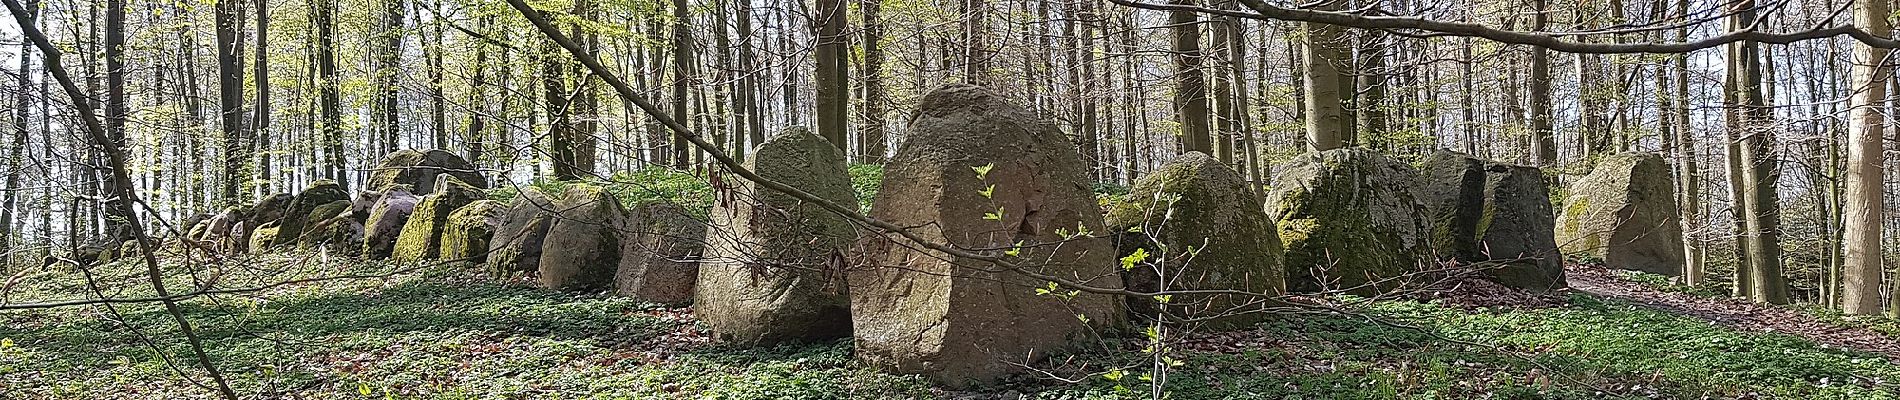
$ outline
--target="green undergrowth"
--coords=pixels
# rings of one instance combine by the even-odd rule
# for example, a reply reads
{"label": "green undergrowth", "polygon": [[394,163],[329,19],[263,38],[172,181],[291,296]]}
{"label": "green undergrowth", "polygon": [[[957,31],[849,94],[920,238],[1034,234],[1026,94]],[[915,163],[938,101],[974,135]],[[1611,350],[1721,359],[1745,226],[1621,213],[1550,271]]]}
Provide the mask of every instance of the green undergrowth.
{"label": "green undergrowth", "polygon": [[[1811,303],[1803,303],[1783,306],[1802,312],[1834,325],[1853,328],[1863,328],[1891,336],[1900,337],[1900,319],[1882,315],[1845,315],[1838,310]],[[1682,293],[1704,298],[1717,299],[1729,298],[1731,283],[1724,281],[1712,281],[1697,285],[1685,285],[1668,276],[1634,271],[1616,271],[1622,277],[1659,291]]]}
{"label": "green undergrowth", "polygon": [[[853,361],[849,340],[761,349],[730,348],[710,343],[687,311],[608,296],[547,291],[486,279],[474,271],[279,255],[218,273],[221,287],[244,287],[290,279],[351,275],[388,277],[304,282],[242,295],[196,298],[181,303],[214,358],[239,391],[257,398],[356,399],[629,398],[799,399],[868,398],[939,398],[1146,399],[1153,358],[1142,351],[1146,339],[1115,339],[1035,365],[1044,373],[1023,374],[992,387],[960,392],[933,386],[918,376],[884,374]],[[1409,301],[1373,302],[1363,312],[1408,329],[1354,316],[1282,316],[1249,330],[1168,335],[1174,366],[1162,389],[1170,399],[1481,398],[1629,399],[1639,398],[1897,398],[1900,366],[1873,356],[1824,347],[1792,336],[1730,330],[1705,321],[1576,294],[1564,306],[1532,309],[1466,308]],[[100,306],[0,312],[0,387],[4,398],[172,399],[208,396],[167,367],[167,357],[196,380],[201,376],[163,309],[155,304],[120,304],[122,321]],[[84,284],[74,269],[55,269],[27,275],[6,300],[9,304],[86,297]],[[140,266],[116,262],[91,270],[115,297],[145,297]],[[192,287],[194,268],[202,281],[212,276],[210,267],[166,266],[174,289]],[[156,353],[139,338],[154,338]]]}

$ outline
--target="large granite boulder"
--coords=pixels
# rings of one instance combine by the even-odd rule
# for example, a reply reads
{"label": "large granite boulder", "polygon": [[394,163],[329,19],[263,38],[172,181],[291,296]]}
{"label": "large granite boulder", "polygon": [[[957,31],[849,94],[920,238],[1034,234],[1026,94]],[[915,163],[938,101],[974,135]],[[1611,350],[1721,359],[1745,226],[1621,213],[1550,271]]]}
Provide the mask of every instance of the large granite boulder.
{"label": "large granite boulder", "polygon": [[551,224],[544,239],[537,271],[537,282],[540,287],[563,290],[597,290],[611,287],[620,258],[619,229],[627,211],[614,196],[605,189],[591,184],[577,183],[570,186],[559,201],[555,203]]}
{"label": "large granite boulder", "polygon": [[[199,226],[213,217],[213,215],[205,213],[197,213],[188,216],[180,220],[177,224],[172,226],[172,229],[176,229],[181,236],[195,240],[199,238],[191,235]],[[165,233],[170,234],[169,230]]]}
{"label": "large granite boulder", "polygon": [[669,201],[657,200],[641,203],[630,210],[621,230],[621,257],[615,280],[615,294],[658,303],[685,303],[693,301],[699,272],[699,260],[705,239],[706,223],[688,212],[685,208]]}
{"label": "large granite boulder", "polygon": [[[1267,217],[1242,176],[1206,153],[1188,152],[1139,180],[1125,197],[1110,210],[1106,220],[1109,232],[1118,236],[1119,253],[1128,257],[1138,250],[1151,256],[1145,261],[1125,266],[1124,283],[1129,290],[1150,293],[1165,290],[1238,290],[1270,296],[1281,294],[1285,287],[1281,242],[1272,221]],[[1245,325],[1261,321],[1266,305],[1259,296],[1215,295],[1211,296],[1169,296],[1164,321],[1221,317],[1206,321],[1213,326]],[[1164,309],[1153,296],[1130,296],[1127,300],[1131,314],[1138,318],[1156,318]]]}
{"label": "large granite boulder", "polygon": [[250,242],[248,245],[248,253],[259,254],[268,252],[270,246],[275,240],[280,231],[280,227],[274,223],[254,229],[251,234]]}
{"label": "large granite boulder", "polygon": [[410,217],[402,228],[392,253],[395,261],[410,262],[436,259],[440,253],[440,245],[445,223],[453,211],[484,197],[482,191],[451,176],[445,176],[435,180],[436,188],[429,194],[422,196]]}
{"label": "large granite boulder", "polygon": [[932,251],[905,238],[882,235],[864,240],[861,249],[865,265],[854,267],[849,278],[857,358],[866,364],[897,373],[918,373],[944,385],[958,386],[991,381],[1055,351],[1067,348],[1124,319],[1120,297],[1057,289],[1047,295],[1037,293],[1052,282],[1036,276],[1055,277],[1099,288],[1118,289],[1122,286],[1111,240],[1076,232],[1104,233],[1103,218],[1082,168],[1086,165],[1065,135],[1024,108],[978,86],[958,84],[940,88],[923,97],[902,146],[888,164],[870,214],[874,218],[911,229],[922,240],[1005,257],[1021,269],[1004,270],[994,263]]}
{"label": "large granite boulder", "polygon": [[1274,219],[1284,246],[1289,291],[1308,293],[1342,291],[1363,295],[1383,292],[1396,288],[1435,264],[1429,241],[1431,221],[1413,192],[1419,177],[1411,167],[1362,148],[1343,148],[1299,155],[1281,167],[1264,201],[1267,214]]}
{"label": "large granite boulder", "polygon": [[414,195],[407,186],[399,184],[382,190],[382,194],[371,209],[369,216],[364,225],[364,240],[361,255],[371,259],[381,259],[390,257],[403,227],[412,214],[420,198]]}
{"label": "large granite boulder", "polygon": [[555,209],[554,200],[535,187],[523,187],[509,206],[500,225],[490,240],[486,268],[496,277],[508,278],[524,272],[530,272],[538,269],[543,246],[548,230],[555,221],[552,214]]}
{"label": "large granite boulder", "polygon": [[[695,313],[721,341],[750,345],[765,345],[849,336],[851,332],[850,303],[844,278],[842,256],[856,237],[850,222],[817,206],[740,179],[731,190],[723,192],[711,212],[705,238],[707,252],[698,272]],[[790,185],[837,204],[852,204],[854,198],[842,151],[804,128],[792,128],[762,143],[746,162],[747,167],[767,179]]]}
{"label": "large granite boulder", "polygon": [[1555,227],[1555,239],[1565,253],[1581,253],[1600,259],[1606,267],[1647,272],[1671,276],[1680,275],[1684,260],[1679,212],[1674,202],[1675,190],[1670,168],[1659,155],[1647,153],[1625,153],[1602,158],[1590,174],[1572,184]]}
{"label": "large granite boulder", "polygon": [[211,243],[215,250],[226,253],[234,253],[244,246],[239,246],[236,242],[243,223],[250,217],[247,209],[240,207],[229,207],[211,218],[200,241]]}
{"label": "large granite boulder", "polygon": [[298,247],[305,250],[316,249],[333,249],[345,254],[354,254],[362,250],[363,230],[362,223],[353,218],[353,202],[346,200],[337,200],[317,207],[306,217],[309,222],[304,229],[304,234],[297,239]]}
{"label": "large granite boulder", "polygon": [[446,260],[464,260],[470,264],[481,264],[486,262],[491,239],[502,224],[507,212],[506,204],[493,200],[477,200],[454,210],[445,220],[440,241],[440,258]]}
{"label": "large granite boulder", "polygon": [[1484,162],[1465,155],[1447,151],[1441,151],[1429,156],[1421,169],[1423,181],[1418,196],[1435,223],[1431,242],[1439,257],[1469,267],[1506,286],[1537,291],[1546,291],[1565,287],[1561,255],[1552,234],[1555,216],[1550,205],[1549,190],[1541,170],[1535,167]]}
{"label": "large granite boulder", "polygon": [[286,213],[279,221],[279,230],[276,238],[273,243],[279,245],[293,243],[304,233],[307,226],[321,220],[311,219],[313,213],[318,207],[337,201],[349,201],[349,195],[336,182],[329,180],[318,180],[308,188],[296,195],[288,205]]}
{"label": "large granite boulder", "polygon": [[268,226],[275,226],[288,212],[289,205],[295,197],[287,193],[280,193],[263,197],[248,209],[246,215],[249,217],[237,226],[235,245],[233,253],[248,253],[258,244],[271,244],[269,241],[260,242],[253,239],[253,235],[256,230]]}
{"label": "large granite boulder", "polygon": [[386,156],[370,174],[366,187],[371,190],[381,190],[390,186],[400,184],[410,185],[418,196],[429,194],[436,186],[437,177],[443,175],[453,176],[474,187],[485,189],[489,187],[486,178],[467,161],[451,152],[435,149],[420,151],[404,149],[394,152]]}

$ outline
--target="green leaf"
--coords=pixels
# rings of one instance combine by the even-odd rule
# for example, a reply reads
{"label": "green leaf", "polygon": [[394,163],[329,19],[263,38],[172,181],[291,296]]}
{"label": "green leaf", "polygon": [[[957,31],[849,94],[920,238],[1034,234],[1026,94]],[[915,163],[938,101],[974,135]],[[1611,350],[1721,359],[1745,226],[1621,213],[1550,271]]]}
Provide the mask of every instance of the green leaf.
{"label": "green leaf", "polygon": [[1135,251],[1128,255],[1121,258],[1121,265],[1124,270],[1131,270],[1137,264],[1146,260],[1149,255],[1145,249],[1146,248],[1137,248]]}
{"label": "green leaf", "polygon": [[0,349],[12,348],[16,344],[9,338],[0,338]]}
{"label": "green leaf", "polygon": [[986,213],[983,218],[986,220],[994,220],[1001,221],[1004,217],[1004,209],[1000,207],[993,213]]}
{"label": "green leaf", "polygon": [[1086,315],[1077,313],[1076,316],[1079,321],[1085,324],[1089,322],[1090,322],[1090,320]]}
{"label": "green leaf", "polygon": [[359,382],[357,388],[358,393],[364,396],[368,396],[373,393],[372,389],[364,382]]}
{"label": "green leaf", "polygon": [[1018,256],[1021,252],[1024,241],[1019,240],[1015,243],[1011,249],[1005,251],[1004,254],[1011,257]]}
{"label": "green leaf", "polygon": [[986,179],[987,174],[993,169],[995,163],[990,163],[982,166],[972,167],[977,176],[979,180]]}
{"label": "green leaf", "polygon": [[1172,295],[1155,295],[1153,297],[1156,302],[1163,304],[1167,304],[1170,302]]}
{"label": "green leaf", "polygon": [[1126,372],[1120,369],[1115,369],[1101,375],[1103,378],[1109,381],[1120,381],[1126,374]]}
{"label": "green leaf", "polygon": [[987,188],[978,192],[981,195],[986,198],[992,198],[996,188],[996,184],[989,184]]}

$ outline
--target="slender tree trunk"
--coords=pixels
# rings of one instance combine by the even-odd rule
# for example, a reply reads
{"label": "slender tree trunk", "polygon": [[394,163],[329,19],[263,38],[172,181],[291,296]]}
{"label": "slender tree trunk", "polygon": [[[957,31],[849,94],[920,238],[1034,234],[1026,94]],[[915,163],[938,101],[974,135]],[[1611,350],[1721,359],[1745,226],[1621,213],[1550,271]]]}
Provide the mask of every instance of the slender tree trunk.
{"label": "slender tree trunk", "polygon": [[[488,110],[487,104],[491,101],[486,97],[488,84],[486,74],[489,43],[476,43],[475,47],[474,62],[471,78],[469,103],[479,111],[469,113],[466,133],[467,139],[465,155],[473,165],[483,165],[484,150],[487,145],[488,136],[487,119],[491,117],[483,114]],[[487,33],[493,17],[487,15],[478,18],[476,29],[480,32]]]}
{"label": "slender tree trunk", "polygon": [[884,55],[882,41],[884,35],[881,11],[881,0],[863,0],[860,4],[863,34],[863,76],[861,82],[864,94],[863,123],[859,128],[861,145],[860,162],[882,164],[889,150],[885,124],[885,107],[886,97],[884,85]]}
{"label": "slender tree trunk", "polygon": [[1352,130],[1352,135],[1374,149],[1391,151],[1387,136],[1386,77],[1385,58],[1389,45],[1384,34],[1374,31],[1367,30],[1358,32],[1359,59],[1354,69],[1356,76],[1351,77],[1349,82],[1356,81],[1356,89],[1353,83],[1347,83],[1346,87],[1353,91],[1351,103],[1354,107],[1355,119]]}
{"label": "slender tree trunk", "polygon": [[246,141],[243,134],[243,73],[240,65],[237,39],[238,7],[237,0],[218,0],[215,5],[216,13],[217,58],[219,77],[220,109],[223,147],[225,153],[222,198],[227,205],[242,205],[248,201],[246,183],[250,180],[247,165],[251,158],[244,151]]}
{"label": "slender tree trunk", "polygon": [[[1176,121],[1180,124],[1182,142],[1185,151],[1196,151],[1212,155],[1214,151],[1208,118],[1209,107],[1202,63],[1203,56],[1200,46],[1200,24],[1197,13],[1189,11],[1170,11],[1168,21],[1172,32],[1171,39],[1172,58],[1174,66],[1174,104]],[[1197,6],[1195,0],[1173,0],[1173,4],[1184,6]]]}
{"label": "slender tree trunk", "polygon": [[818,0],[814,37],[816,41],[816,67],[814,74],[817,112],[816,117],[817,133],[840,149],[848,152],[848,144],[846,136],[849,97],[849,71],[847,59],[847,37],[844,32],[846,22],[846,4],[844,0]]}
{"label": "slender tree trunk", "polygon": [[[1885,100],[1892,69],[1886,65],[1890,51],[1854,42],[1852,56],[1852,88],[1849,100],[1850,116],[1848,120],[1845,184],[1842,207],[1844,233],[1842,242],[1843,264],[1842,312],[1855,315],[1871,315],[1881,311],[1882,244],[1883,186],[1885,182],[1883,148],[1885,134],[1884,117],[1879,105]],[[1893,31],[1887,19],[1891,12],[1891,4],[1884,0],[1855,0],[1853,7],[1854,24],[1875,36],[1886,37]]]}
{"label": "slender tree trunk", "polygon": [[[672,45],[673,49],[672,59],[674,72],[672,86],[673,116],[681,120],[683,124],[689,124],[693,119],[688,117],[688,84],[692,76],[692,68],[694,63],[692,38],[690,28],[691,14],[686,0],[672,0],[672,10],[674,18]],[[678,137],[674,137],[672,143],[674,167],[682,169],[691,166],[689,143]]]}
{"label": "slender tree trunk", "polygon": [[988,47],[987,39],[989,35],[988,17],[991,5],[985,0],[958,0],[962,7],[963,21],[962,34],[964,66],[964,77],[966,82],[979,85],[988,83],[993,55]]}
{"label": "slender tree trunk", "polygon": [[254,61],[255,101],[251,128],[253,141],[251,145],[258,158],[256,164],[258,188],[251,190],[256,195],[267,195],[271,190],[271,183],[278,181],[272,167],[272,159],[270,149],[272,145],[270,94],[271,90],[270,79],[267,67],[269,50],[268,33],[269,17],[268,0],[255,0],[255,50]]}
{"label": "slender tree trunk", "polygon": [[[1551,72],[1549,51],[1541,47],[1531,48],[1529,80],[1531,146],[1530,150],[1534,164],[1541,166],[1551,166],[1555,164],[1557,156],[1557,147],[1553,130]],[[1549,14],[1548,0],[1533,0],[1534,8],[1531,31],[1541,32],[1547,29]]]}
{"label": "slender tree trunk", "polygon": [[[24,41],[21,45],[13,114],[13,145],[7,163],[4,204],[0,206],[0,254],[6,254],[5,264],[0,264],[0,271],[10,271],[15,262],[14,234],[20,232],[14,229],[18,218],[15,211],[23,190],[20,186],[23,163],[29,152],[29,120],[31,116],[31,68],[33,57],[33,44]],[[39,4],[38,0],[28,0],[24,8],[29,11],[21,17],[22,24],[35,24],[38,17]],[[42,212],[50,213],[51,209],[43,209]],[[40,139],[50,142],[51,137]]]}
{"label": "slender tree trunk", "polygon": [[[1339,67],[1352,64],[1348,40],[1342,27],[1331,25],[1306,22],[1301,24],[1304,30],[1303,54],[1306,128],[1308,147],[1315,152],[1339,148],[1347,145],[1349,118],[1342,103],[1352,95],[1346,88],[1351,86],[1349,79]],[[1335,3],[1327,9],[1338,9],[1339,5]]]}
{"label": "slender tree trunk", "polygon": [[[1673,122],[1676,134],[1679,165],[1681,201],[1679,205],[1683,223],[1685,254],[1684,283],[1692,286],[1702,284],[1706,278],[1705,259],[1701,233],[1705,225],[1703,211],[1699,161],[1694,134],[1691,124],[1689,91],[1688,54],[1676,54],[1671,57],[1674,65],[1674,82],[1675,86]],[[1677,15],[1688,15],[1689,0],[1677,0]],[[1685,42],[1688,37],[1688,27],[1676,30],[1676,40]]]}
{"label": "slender tree trunk", "polygon": [[404,34],[405,8],[404,0],[382,0],[381,33],[376,48],[374,73],[376,77],[374,124],[382,145],[381,149],[386,153],[395,151],[401,148],[401,134],[399,94],[400,59]]}

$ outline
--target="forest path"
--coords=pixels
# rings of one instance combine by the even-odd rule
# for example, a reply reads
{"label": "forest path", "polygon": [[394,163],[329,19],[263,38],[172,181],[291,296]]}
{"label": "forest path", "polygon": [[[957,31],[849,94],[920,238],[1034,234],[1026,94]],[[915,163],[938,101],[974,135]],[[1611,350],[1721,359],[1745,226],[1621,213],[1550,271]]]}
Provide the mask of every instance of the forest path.
{"label": "forest path", "polygon": [[1664,291],[1621,277],[1602,267],[1569,265],[1565,269],[1570,288],[1600,297],[1620,300],[1661,311],[1703,319],[1719,325],[1743,331],[1770,332],[1802,337],[1828,346],[1858,350],[1881,355],[1892,361],[1900,361],[1900,339],[1863,327],[1844,326],[1795,309],[1757,304],[1732,298],[1709,298],[1686,293]]}

